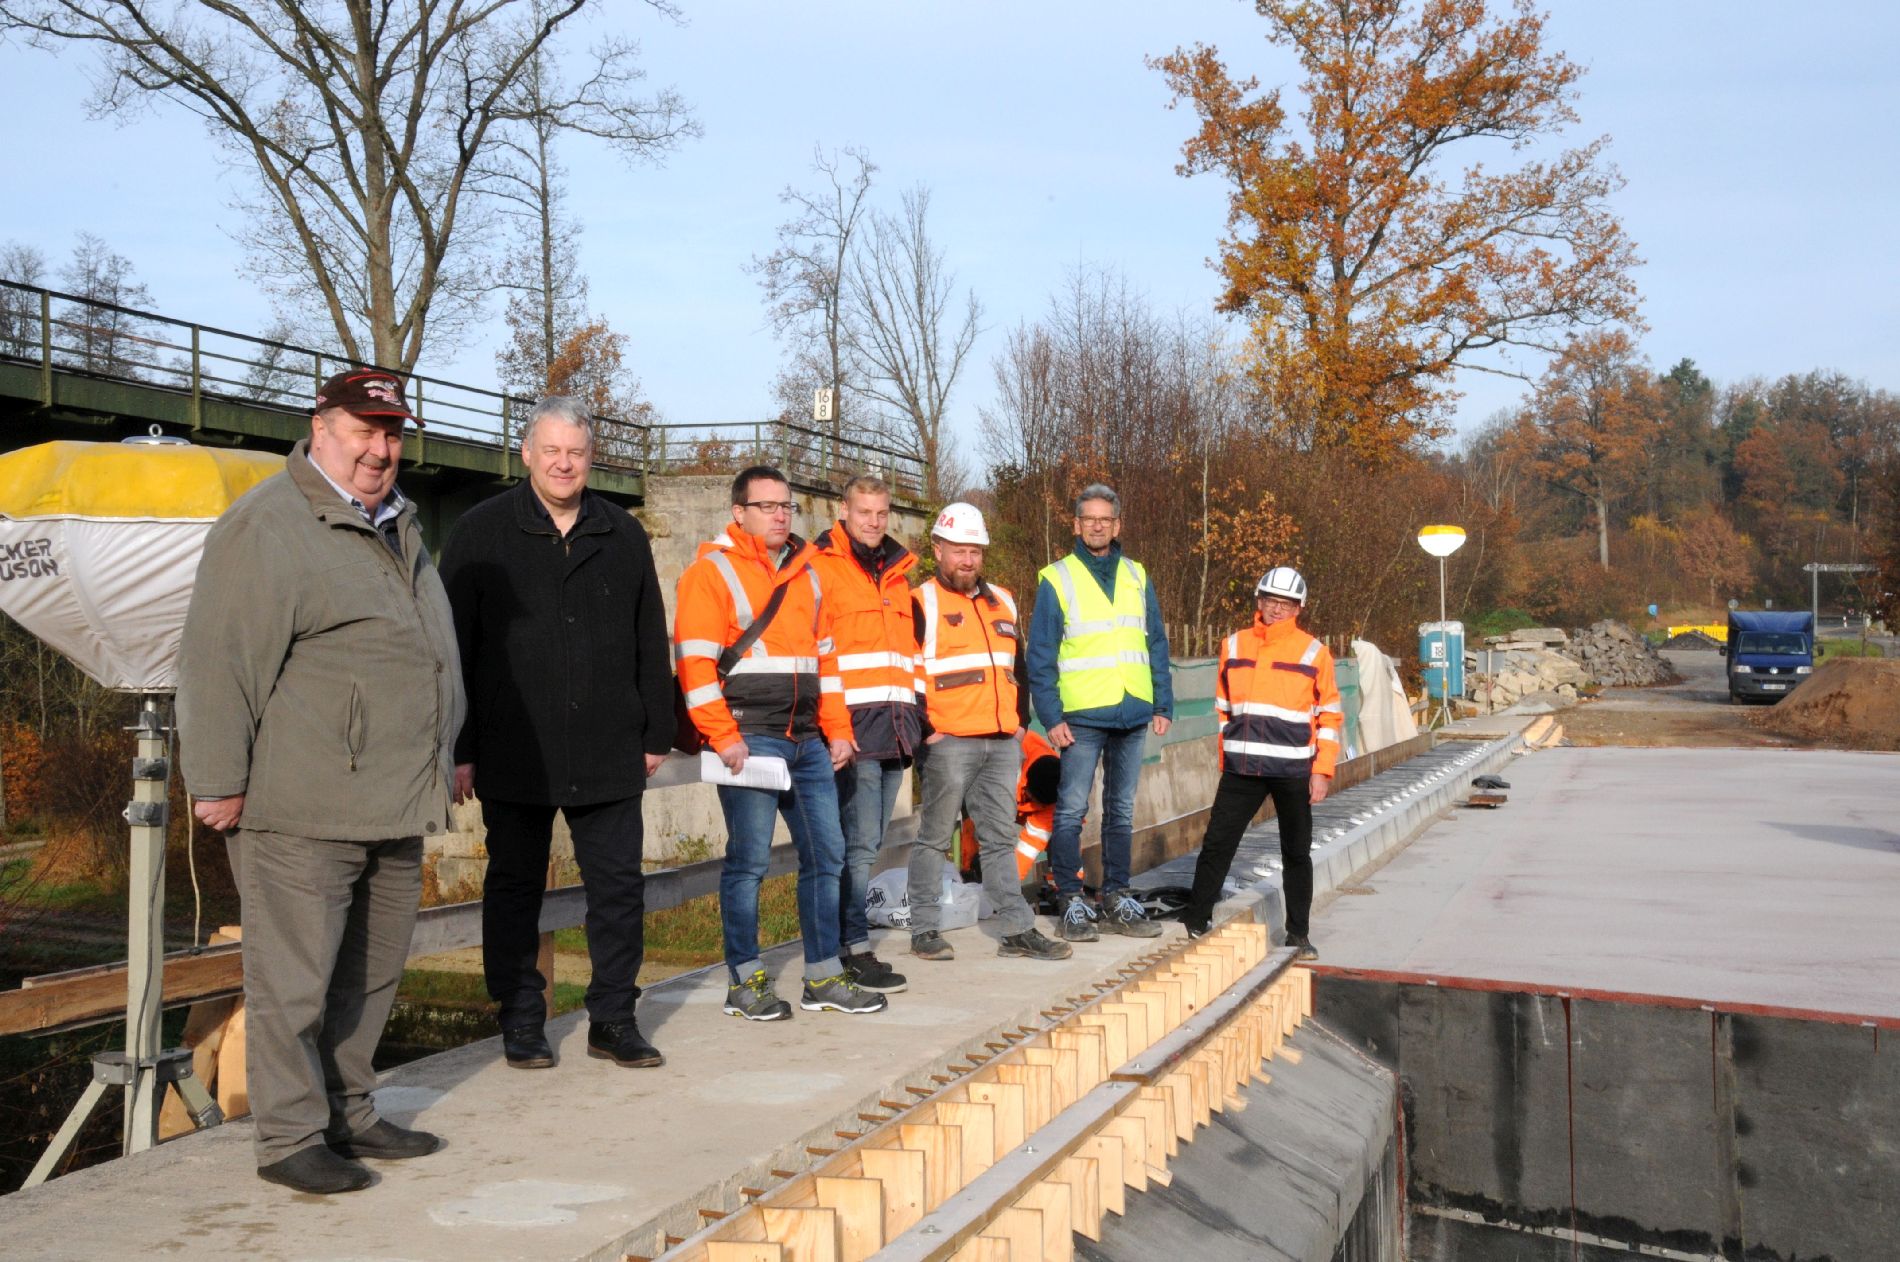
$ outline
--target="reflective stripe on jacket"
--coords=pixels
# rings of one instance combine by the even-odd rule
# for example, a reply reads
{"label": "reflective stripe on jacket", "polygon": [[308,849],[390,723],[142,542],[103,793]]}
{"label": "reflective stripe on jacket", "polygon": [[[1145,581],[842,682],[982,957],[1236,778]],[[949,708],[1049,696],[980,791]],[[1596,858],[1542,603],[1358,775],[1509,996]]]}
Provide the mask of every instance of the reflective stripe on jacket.
{"label": "reflective stripe on jacket", "polygon": [[1245,775],[1275,777],[1332,776],[1338,760],[1343,717],[1330,651],[1290,619],[1270,626],[1257,620],[1251,627],[1229,636],[1223,643],[1215,699],[1216,710],[1223,720],[1221,753],[1223,769]]}
{"label": "reflective stripe on jacket", "polygon": [[917,621],[928,718],[932,731],[959,736],[983,736],[1014,732],[1021,726],[1015,666],[1020,635],[1015,602],[1008,590],[980,581],[974,596],[953,591],[932,578],[916,589]]}
{"label": "reflective stripe on jacket", "polygon": [[886,536],[886,563],[875,580],[854,554],[851,541],[840,522],[815,539],[812,566],[822,583],[838,656],[839,675],[859,757],[880,760],[912,756],[920,739],[922,678],[919,670],[912,598],[906,577],[916,564],[916,557]]}
{"label": "reflective stripe on jacket", "polygon": [[[828,739],[850,739],[850,728],[819,579],[810,567],[811,547],[794,535],[788,540],[786,560],[775,569],[762,541],[732,525],[726,533],[700,545],[697,558],[678,581],[674,644],[677,673],[690,715],[709,746],[723,752],[749,731],[800,739],[821,733]],[[722,681],[718,668],[720,655],[740,638],[780,585],[789,585],[780,609],[761,637]]]}
{"label": "reflective stripe on jacket", "polygon": [[1146,572],[1139,563],[1120,557],[1121,570],[1111,598],[1078,558],[1071,554],[1044,568],[1038,576],[1054,589],[1063,617],[1063,638],[1057,655],[1058,689],[1064,713],[1114,706],[1127,694],[1151,703],[1155,695],[1149,654],[1146,620]]}

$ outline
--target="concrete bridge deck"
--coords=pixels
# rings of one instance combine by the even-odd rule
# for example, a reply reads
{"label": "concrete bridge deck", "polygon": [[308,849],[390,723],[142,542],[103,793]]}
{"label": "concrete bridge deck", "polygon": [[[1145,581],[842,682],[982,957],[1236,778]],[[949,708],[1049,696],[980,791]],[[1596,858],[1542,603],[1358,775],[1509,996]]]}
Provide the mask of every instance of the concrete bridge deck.
{"label": "concrete bridge deck", "polygon": [[1366,884],[1369,896],[1340,898],[1314,919],[1325,968],[1358,968],[1900,1019],[1900,755],[1809,750],[1557,748],[1519,758],[1507,769],[1510,802],[1495,811],[1462,811],[1434,824]]}
{"label": "concrete bridge deck", "polygon": [[[1144,954],[1183,940],[1177,924],[1158,942],[1108,937],[1055,964],[997,959],[987,924],[950,934],[960,957],[944,965],[912,960],[899,939],[881,945],[912,979],[884,1014],[862,1017],[800,1012],[786,1024],[751,1025],[721,1015],[725,971],[718,967],[657,985],[641,999],[642,1022],[670,1059],[661,1070],[631,1071],[585,1057],[583,1018],[577,1013],[552,1024],[562,1061],[552,1072],[520,1072],[503,1066],[495,1039],[404,1066],[389,1075],[378,1102],[394,1119],[439,1131],[449,1146],[427,1160],[379,1165],[379,1183],[362,1193],[331,1199],[296,1196],[253,1177],[249,1125],[238,1122],[0,1199],[0,1227],[14,1256],[42,1258],[142,1257],[173,1254],[320,1259],[617,1258],[658,1254],[667,1235],[686,1236],[700,1225],[699,1208],[732,1207],[740,1187],[775,1183],[771,1171],[804,1168],[807,1146],[837,1146],[833,1133],[1008,1028],[1045,1025],[1044,1011]],[[1321,811],[1322,874],[1373,860],[1450,803],[1473,775],[1509,757],[1506,745],[1453,742],[1336,795]],[[1278,921],[1277,885],[1263,880],[1231,903]],[[766,957],[783,994],[795,994],[799,953],[782,947]],[[1148,885],[1175,879],[1166,867],[1143,876]]]}

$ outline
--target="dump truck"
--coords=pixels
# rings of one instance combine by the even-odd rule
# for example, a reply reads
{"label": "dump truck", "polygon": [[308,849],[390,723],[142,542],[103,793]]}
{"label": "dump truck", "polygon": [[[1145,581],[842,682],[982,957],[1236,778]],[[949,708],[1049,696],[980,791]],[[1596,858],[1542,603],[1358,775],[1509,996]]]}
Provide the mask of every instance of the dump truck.
{"label": "dump truck", "polygon": [[1815,621],[1811,612],[1733,610],[1729,612],[1727,641],[1721,650],[1725,657],[1729,697],[1732,703],[1754,700],[1775,701],[1793,689],[1814,670]]}

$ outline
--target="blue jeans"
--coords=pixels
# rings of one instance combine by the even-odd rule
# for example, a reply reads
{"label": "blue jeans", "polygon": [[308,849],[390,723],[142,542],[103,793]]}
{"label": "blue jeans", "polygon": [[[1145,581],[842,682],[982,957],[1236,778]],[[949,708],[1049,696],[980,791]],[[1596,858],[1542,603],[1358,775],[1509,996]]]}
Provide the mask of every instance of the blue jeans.
{"label": "blue jeans", "polygon": [[1101,843],[1104,894],[1128,888],[1134,801],[1148,730],[1147,725],[1126,729],[1101,728],[1070,724],[1075,743],[1060,751],[1061,776],[1049,850],[1050,868],[1061,896],[1081,893],[1082,883],[1075,873],[1081,864],[1080,837],[1097,765],[1101,764],[1103,777]]}
{"label": "blue jeans", "polygon": [[905,775],[901,760],[857,759],[835,775],[844,841],[844,856],[839,898],[840,943],[848,953],[869,952],[869,927],[865,912],[866,891],[876,857],[882,846]]}
{"label": "blue jeans", "polygon": [[767,873],[775,814],[785,818],[798,859],[797,903],[807,980],[839,975],[838,894],[844,848],[833,771],[826,741],[816,736],[797,741],[768,735],[748,734],[744,737],[751,754],[781,757],[787,762],[793,786],[788,792],[720,785],[717,791],[729,838],[719,880],[725,959],[735,985],[761,967],[758,918],[759,885]]}

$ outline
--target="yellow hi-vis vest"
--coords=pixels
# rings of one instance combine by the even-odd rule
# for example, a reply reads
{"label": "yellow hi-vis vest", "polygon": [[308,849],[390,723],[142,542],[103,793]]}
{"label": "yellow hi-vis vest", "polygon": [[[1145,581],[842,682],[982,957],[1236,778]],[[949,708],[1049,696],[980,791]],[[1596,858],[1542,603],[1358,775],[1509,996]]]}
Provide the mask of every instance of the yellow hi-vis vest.
{"label": "yellow hi-vis vest", "polygon": [[1149,703],[1155,696],[1149,660],[1146,621],[1146,573],[1141,565],[1123,556],[1112,602],[1082,561],[1072,553],[1042,570],[1038,576],[1054,589],[1064,617],[1063,637],[1057,657],[1059,696],[1065,713],[1117,706],[1127,694]]}

